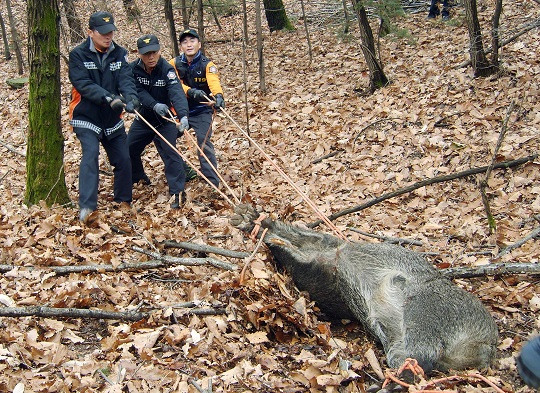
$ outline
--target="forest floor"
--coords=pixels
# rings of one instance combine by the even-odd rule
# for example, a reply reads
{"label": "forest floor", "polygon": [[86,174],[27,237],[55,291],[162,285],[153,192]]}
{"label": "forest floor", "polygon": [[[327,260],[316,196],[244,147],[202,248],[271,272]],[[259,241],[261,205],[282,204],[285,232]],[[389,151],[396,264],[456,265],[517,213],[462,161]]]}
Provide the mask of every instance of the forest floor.
{"label": "forest floor", "polygon": [[[62,122],[65,141],[65,178],[72,206],[24,206],[26,138],[28,134],[28,89],[0,89],[2,137],[0,176],[0,264],[15,266],[0,276],[0,303],[9,307],[49,306],[123,312],[136,310],[151,315],[137,322],[94,318],[0,317],[0,391],[61,392],[197,392],[196,384],[216,392],[363,392],[372,385],[380,386],[376,364],[387,369],[382,348],[353,321],[327,321],[307,295],[296,290],[287,273],[278,271],[264,247],[257,250],[241,281],[240,274],[246,260],[208,253],[214,258],[238,265],[235,271],[213,266],[163,265],[159,268],[114,272],[54,273],[53,268],[92,265],[118,265],[155,259],[133,248],[170,256],[195,257],[208,254],[164,246],[166,241],[181,241],[252,253],[256,245],[227,223],[232,206],[199,180],[187,183],[187,202],[181,210],[171,209],[162,163],[153,146],[148,147],[143,158],[152,186],[135,185],[132,207],[123,209],[112,202],[112,176],[102,153],[98,218],[90,228],[79,223],[77,206],[80,145],[68,124],[69,84],[66,67],[62,60]],[[402,17],[395,23],[409,32],[405,39],[390,35],[380,40],[380,50],[390,84],[370,95],[364,93],[369,80],[355,21],[349,34],[342,33],[338,0],[335,7],[307,1],[312,55],[311,63],[299,2],[289,1],[286,7],[297,31],[264,33],[265,92],[260,91],[254,33],[243,55],[240,14],[220,18],[221,30],[208,20],[206,53],[219,67],[229,114],[246,131],[246,116],[249,112],[249,133],[311,199],[328,215],[435,176],[446,175],[490,164],[505,120],[508,129],[495,158],[498,163],[540,153],[540,35],[538,27],[502,48],[500,55],[503,71],[491,77],[474,79],[471,68],[458,66],[469,58],[463,7],[453,7],[451,21],[426,20],[427,11]],[[353,241],[380,241],[358,232],[415,240],[421,244],[406,246],[425,254],[437,267],[473,267],[496,263],[538,263],[540,256],[538,237],[503,255],[500,251],[531,234],[540,224],[540,159],[513,168],[492,170],[486,191],[498,228],[490,234],[478,184],[482,174],[426,186],[337,219],[334,223]],[[540,331],[540,282],[537,274],[513,274],[454,280],[457,284],[478,296],[496,320],[500,335],[496,361],[481,374],[504,391],[529,392],[516,371],[515,359],[525,341]],[[217,114],[213,126],[220,171],[235,194],[287,222],[308,224],[318,218],[228,118]],[[504,7],[500,30],[504,40],[540,17],[539,5],[525,0]],[[165,24],[154,2],[140,1],[144,31],[159,35],[167,60],[171,57]],[[136,59],[137,24],[121,16],[122,2],[114,0],[107,2],[117,17],[117,42],[130,49],[130,60]],[[460,373],[458,379],[435,388],[469,392],[495,392],[487,383]],[[487,1],[478,2],[484,35],[488,36],[492,7]],[[15,59],[0,62],[1,80],[17,77]],[[25,20],[24,2],[13,0],[15,17]],[[100,1],[88,1],[80,14],[83,22]],[[181,143],[189,158],[196,155],[185,138]],[[26,31],[23,22],[18,28],[24,43]],[[69,51],[63,38],[62,56]]]}

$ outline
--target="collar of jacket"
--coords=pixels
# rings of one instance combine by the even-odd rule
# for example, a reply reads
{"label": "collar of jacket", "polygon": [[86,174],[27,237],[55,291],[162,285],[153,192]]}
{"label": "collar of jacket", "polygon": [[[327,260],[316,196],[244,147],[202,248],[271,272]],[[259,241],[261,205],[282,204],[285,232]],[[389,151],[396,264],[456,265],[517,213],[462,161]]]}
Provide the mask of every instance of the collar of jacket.
{"label": "collar of jacket", "polygon": [[102,54],[106,53],[108,54],[112,52],[115,48],[115,46],[114,41],[113,41],[106,52],[101,52],[97,50],[92,39],[89,37],[88,36],[89,46],[90,47],[88,47],[90,51],[98,54]]}
{"label": "collar of jacket", "polygon": [[[146,69],[142,60],[139,58],[137,61],[135,66],[139,68],[147,74],[150,75]],[[153,74],[161,68],[163,61],[165,61],[163,57],[161,56],[157,62],[156,65],[153,70],[152,74]]]}
{"label": "collar of jacket", "polygon": [[200,49],[190,63],[188,61],[184,53],[182,53],[181,58],[181,62],[185,63],[189,65],[192,65],[200,61],[202,55]]}

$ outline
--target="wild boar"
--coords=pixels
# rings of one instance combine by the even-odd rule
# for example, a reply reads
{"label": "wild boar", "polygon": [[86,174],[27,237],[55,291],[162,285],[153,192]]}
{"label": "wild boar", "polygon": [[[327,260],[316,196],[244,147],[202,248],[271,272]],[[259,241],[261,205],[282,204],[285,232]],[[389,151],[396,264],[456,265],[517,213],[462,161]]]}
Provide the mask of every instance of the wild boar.
{"label": "wild boar", "polygon": [[[308,292],[319,308],[330,316],[341,318],[353,318],[359,321],[380,341],[386,354],[387,362],[390,367],[397,368],[408,358],[415,358],[427,374],[434,369],[445,371],[449,369],[484,368],[489,366],[496,352],[498,333],[494,319],[477,298],[445,278],[420,254],[396,245],[348,242],[330,235],[276,221],[266,218],[261,223],[260,237],[264,227],[268,230],[264,239],[275,260],[286,269],[299,289]],[[232,225],[245,232],[251,232],[259,215],[251,205],[238,205],[230,219]]]}

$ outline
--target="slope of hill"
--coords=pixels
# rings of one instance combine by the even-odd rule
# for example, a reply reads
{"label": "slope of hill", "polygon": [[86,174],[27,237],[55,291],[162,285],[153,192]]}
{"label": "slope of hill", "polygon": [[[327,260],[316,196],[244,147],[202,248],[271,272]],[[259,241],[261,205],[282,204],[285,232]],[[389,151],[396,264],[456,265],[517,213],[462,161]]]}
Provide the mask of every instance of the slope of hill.
{"label": "slope of hill", "polygon": [[[214,392],[252,391],[265,392],[359,392],[378,381],[373,358],[385,367],[383,350],[353,322],[327,322],[305,294],[297,291],[285,273],[276,271],[264,249],[258,250],[242,277],[240,272],[247,260],[216,256],[239,266],[231,272],[215,266],[183,266],[175,264],[147,270],[53,274],[50,267],[133,264],[161,256],[192,257],[199,253],[165,246],[165,241],[182,241],[250,252],[255,246],[227,223],[232,207],[199,180],[187,185],[188,202],[180,211],[170,210],[162,163],[153,146],[149,146],[143,158],[153,186],[135,185],[132,209],[121,210],[111,202],[112,178],[103,153],[98,222],[89,228],[78,223],[77,184],[80,145],[68,125],[69,84],[65,63],[61,65],[66,181],[74,206],[24,206],[25,169],[23,153],[27,134],[27,90],[0,90],[3,164],[0,168],[0,202],[1,264],[16,266],[0,276],[0,302],[7,307],[49,306],[114,311],[137,310],[151,315],[140,322],[100,319],[30,317],[0,318],[0,390],[13,391],[19,382],[29,391],[196,391],[193,381],[206,388],[211,379]],[[260,92],[254,34],[243,55],[240,14],[221,18],[222,31],[209,18],[207,54],[219,65],[229,115],[247,132],[246,111],[249,115],[249,133],[325,214],[331,214],[430,178],[490,164],[505,119],[509,128],[495,159],[500,162],[539,153],[540,36],[537,28],[501,49],[502,73],[487,79],[473,79],[470,67],[456,67],[468,58],[468,38],[462,7],[454,7],[451,22],[427,21],[427,12],[407,15],[396,23],[410,32],[409,40],[389,36],[379,41],[390,85],[370,95],[361,94],[368,81],[355,24],[346,36],[326,3],[307,2],[313,59],[309,64],[308,47],[297,1],[285,3],[297,31],[264,33],[266,93]],[[539,263],[538,236],[502,256],[500,250],[530,235],[540,224],[540,175],[538,158],[515,168],[493,171],[487,185],[490,204],[498,229],[490,235],[478,185],[483,175],[469,176],[416,189],[336,220],[336,224],[352,241],[378,241],[357,231],[379,236],[413,239],[422,245],[409,247],[425,253],[440,268],[481,265],[504,262]],[[455,280],[459,285],[476,294],[495,317],[500,331],[499,353],[493,367],[482,374],[505,391],[528,392],[516,373],[515,357],[526,339],[540,330],[540,283],[535,275],[508,275]],[[214,139],[221,172],[235,194],[290,222],[309,223],[318,218],[227,117],[215,116]],[[518,1],[505,8],[500,26],[503,37],[511,37],[520,26],[539,20],[540,8],[532,2]],[[143,31],[156,33],[168,48],[166,27],[154,2],[140,1]],[[134,60],[138,27],[121,16],[122,2],[114,0],[109,3],[118,20],[117,41],[130,49]],[[464,391],[495,391],[484,382],[466,377],[440,387]],[[16,76],[15,60],[0,62],[2,80]],[[479,6],[484,34],[493,9],[483,2]],[[24,2],[13,1],[17,18],[24,20]],[[99,2],[90,2],[80,14],[84,19]],[[196,154],[183,139],[188,158]],[[132,247],[160,254],[146,255]],[[168,59],[172,51],[165,47],[163,54]],[[202,314],[189,312],[194,305]]]}

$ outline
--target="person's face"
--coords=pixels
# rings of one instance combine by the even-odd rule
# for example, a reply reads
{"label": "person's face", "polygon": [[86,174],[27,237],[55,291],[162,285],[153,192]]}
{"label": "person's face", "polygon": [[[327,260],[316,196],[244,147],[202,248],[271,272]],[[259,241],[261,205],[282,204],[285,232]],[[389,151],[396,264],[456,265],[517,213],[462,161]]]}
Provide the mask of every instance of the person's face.
{"label": "person's face", "polygon": [[114,30],[110,32],[105,34],[101,34],[96,30],[88,30],[88,33],[94,44],[97,49],[101,51],[106,51],[110,46],[112,42],[114,33]]}
{"label": "person's face", "polygon": [[200,41],[196,38],[188,35],[181,41],[181,47],[182,51],[187,57],[191,57],[195,56],[200,49],[201,45]]}
{"label": "person's face", "polygon": [[154,51],[148,52],[144,54],[139,54],[139,57],[144,64],[147,71],[151,70],[155,67],[157,63],[160,58],[161,52],[159,49],[158,51]]}

